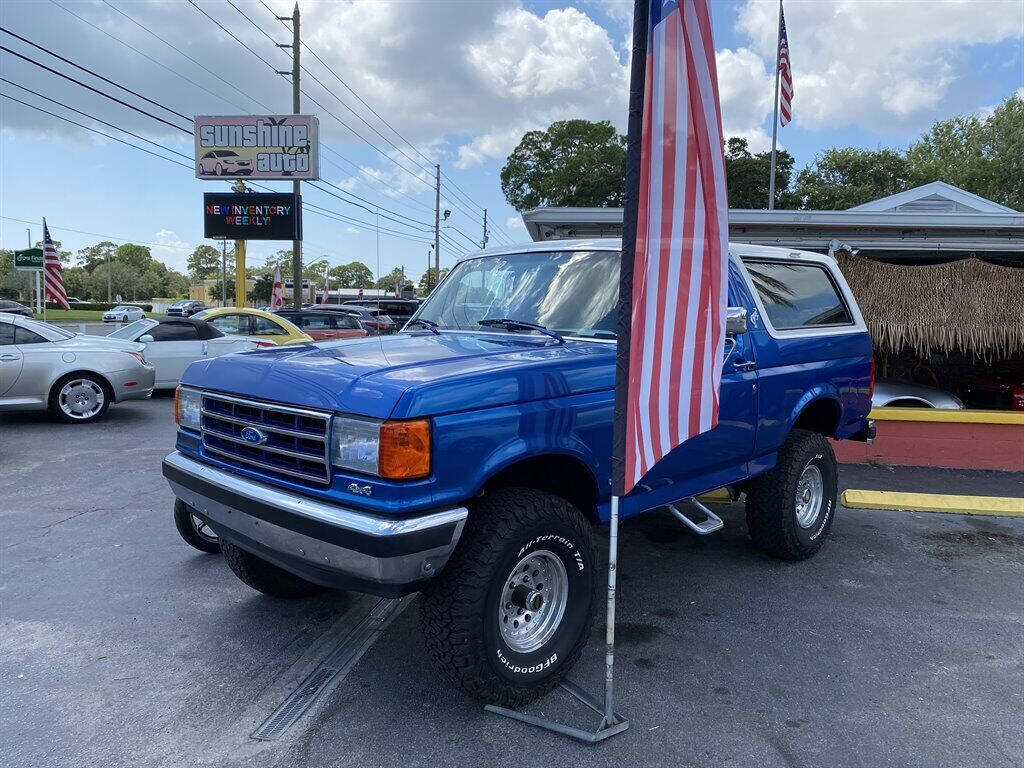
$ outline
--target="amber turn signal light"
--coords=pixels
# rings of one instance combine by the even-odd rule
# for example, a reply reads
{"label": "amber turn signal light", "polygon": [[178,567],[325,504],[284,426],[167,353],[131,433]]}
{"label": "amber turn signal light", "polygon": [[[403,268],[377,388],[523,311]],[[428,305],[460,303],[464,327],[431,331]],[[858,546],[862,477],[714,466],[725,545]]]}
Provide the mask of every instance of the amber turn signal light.
{"label": "amber turn signal light", "polygon": [[180,389],[181,389],[180,385],[175,388],[174,393],[174,421],[176,425],[180,425]]}
{"label": "amber turn signal light", "polygon": [[423,478],[430,474],[430,428],[429,421],[423,419],[407,421],[386,421],[380,427],[378,470],[380,476],[388,479],[405,480]]}

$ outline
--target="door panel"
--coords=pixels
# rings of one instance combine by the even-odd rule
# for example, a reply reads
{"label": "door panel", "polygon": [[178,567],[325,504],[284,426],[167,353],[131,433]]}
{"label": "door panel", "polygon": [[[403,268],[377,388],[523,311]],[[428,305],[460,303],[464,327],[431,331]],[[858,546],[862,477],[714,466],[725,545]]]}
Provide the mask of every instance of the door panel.
{"label": "door panel", "polygon": [[[633,514],[707,491],[746,478],[748,468],[747,464],[754,446],[758,405],[757,380],[753,342],[749,333],[735,336],[735,349],[730,350],[730,343],[726,342],[726,355],[723,365],[718,424],[714,429],[683,442],[660,461],[639,483],[644,488],[628,497],[624,514]],[[729,306],[753,306],[738,275],[730,261]]]}
{"label": "door panel", "polygon": [[14,326],[7,323],[0,323],[0,397],[5,396],[13,387],[20,375],[23,363],[23,355],[18,347],[14,345]]}
{"label": "door panel", "polygon": [[185,369],[190,363],[203,358],[203,341],[196,340],[157,341],[148,343],[144,354],[156,369],[156,387],[175,386],[178,382]]}

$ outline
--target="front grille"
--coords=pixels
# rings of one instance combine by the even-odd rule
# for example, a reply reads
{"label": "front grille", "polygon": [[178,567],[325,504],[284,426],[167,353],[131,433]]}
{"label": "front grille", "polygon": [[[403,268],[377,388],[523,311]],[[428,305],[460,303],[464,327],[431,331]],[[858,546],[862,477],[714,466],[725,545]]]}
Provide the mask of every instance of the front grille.
{"label": "front grille", "polygon": [[[201,429],[204,450],[219,459],[245,468],[252,468],[290,480],[298,479],[317,484],[330,484],[329,414],[298,408],[204,392],[202,396]],[[242,433],[248,426],[257,429],[267,437],[261,444],[243,439]]]}

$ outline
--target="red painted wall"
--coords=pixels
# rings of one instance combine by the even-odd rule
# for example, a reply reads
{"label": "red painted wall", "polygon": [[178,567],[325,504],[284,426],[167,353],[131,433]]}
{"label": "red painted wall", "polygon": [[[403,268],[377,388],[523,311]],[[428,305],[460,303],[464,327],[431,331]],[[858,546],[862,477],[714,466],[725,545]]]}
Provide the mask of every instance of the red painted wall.
{"label": "red painted wall", "polygon": [[866,463],[870,460],[877,460],[891,465],[1024,471],[1024,424],[956,423],[876,420],[877,437],[872,445],[846,440],[832,443],[839,462],[854,463]]}

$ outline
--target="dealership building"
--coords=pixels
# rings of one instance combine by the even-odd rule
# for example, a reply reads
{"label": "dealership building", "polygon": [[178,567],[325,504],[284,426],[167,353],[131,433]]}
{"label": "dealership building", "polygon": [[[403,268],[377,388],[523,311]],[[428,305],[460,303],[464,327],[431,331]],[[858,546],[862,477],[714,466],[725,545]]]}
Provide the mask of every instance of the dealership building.
{"label": "dealership building", "polygon": [[[985,468],[1024,471],[1024,214],[943,182],[935,182],[845,210],[829,211],[732,209],[729,213],[729,241],[814,251],[835,256],[857,299],[874,338],[877,369],[882,379],[931,387],[957,395],[966,406],[963,410],[943,411],[917,407],[876,408],[880,438],[872,447],[858,446],[862,455],[840,456],[847,460],[876,460],[890,463]],[[550,208],[525,212],[522,218],[533,241],[622,236],[622,208]]]}

